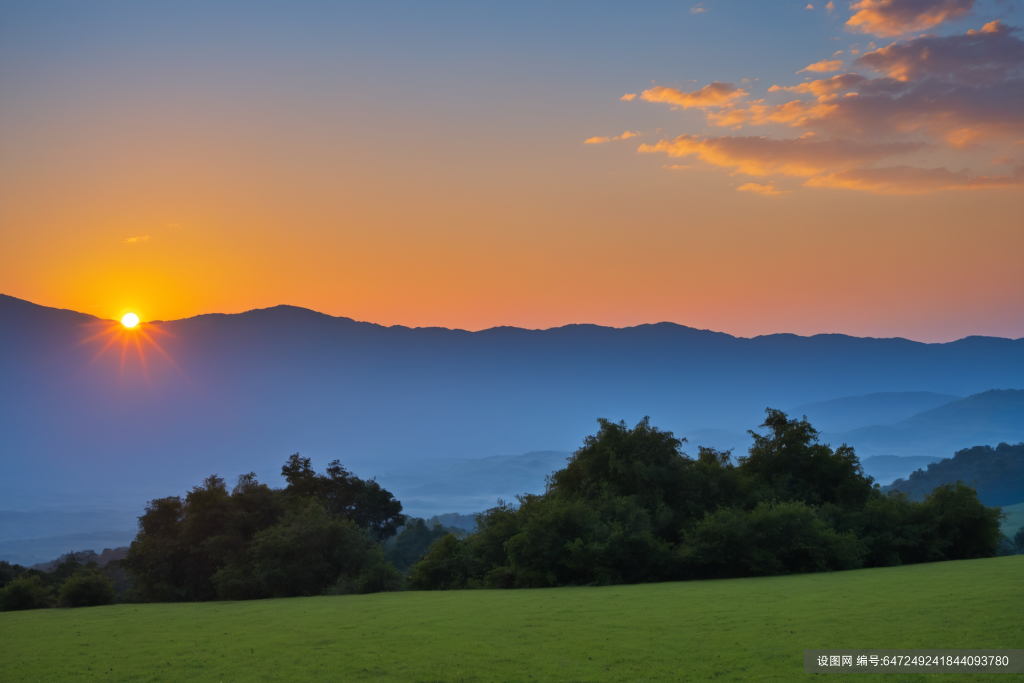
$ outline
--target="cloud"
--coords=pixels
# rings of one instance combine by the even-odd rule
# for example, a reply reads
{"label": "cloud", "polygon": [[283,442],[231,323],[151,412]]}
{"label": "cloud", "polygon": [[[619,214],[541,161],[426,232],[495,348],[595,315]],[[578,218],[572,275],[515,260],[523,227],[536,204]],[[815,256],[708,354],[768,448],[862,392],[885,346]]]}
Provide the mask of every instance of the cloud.
{"label": "cloud", "polygon": [[785,194],[787,192],[783,191],[777,190],[773,184],[762,184],[750,182],[742,185],[737,188],[738,191],[755,193],[758,194],[772,196]]}
{"label": "cloud", "polygon": [[592,137],[584,141],[584,144],[603,144],[611,141],[624,140],[643,135],[643,132],[632,132],[627,130],[620,136],[611,137],[603,136],[598,136]]}
{"label": "cloud", "polygon": [[630,101],[634,100],[637,96],[637,94],[635,93],[628,93],[623,95],[620,99],[622,101]]}
{"label": "cloud", "polygon": [[128,239],[123,240],[124,243],[133,244],[141,243],[146,242],[151,238],[147,235],[141,236],[126,238]]}
{"label": "cloud", "polygon": [[814,6],[810,3],[806,5],[805,9],[808,10],[813,10],[814,8]]}
{"label": "cloud", "polygon": [[690,12],[693,14],[697,14],[701,13],[706,12],[706,9],[701,6],[701,4],[698,4],[698,5],[691,7]]}
{"label": "cloud", "polygon": [[960,190],[971,190],[1012,187],[1024,188],[1024,166],[1015,166],[1012,175],[970,177],[966,171],[952,172],[943,167],[926,169],[907,166],[895,166],[882,168],[865,168],[851,169],[810,178],[803,185],[810,187],[824,187],[860,190],[878,194],[898,195],[931,193],[939,191]]}
{"label": "cloud", "polygon": [[997,20],[984,25],[981,30],[970,30],[965,34],[942,37],[930,35],[878,49],[858,57],[855,64],[869,68],[890,78],[904,82],[936,76],[964,83],[993,82],[1021,74],[1024,69],[1024,42],[1012,35],[1016,30]]}
{"label": "cloud", "polygon": [[796,73],[811,72],[832,72],[840,70],[844,67],[842,60],[821,60],[821,61],[811,64]]}
{"label": "cloud", "polygon": [[861,0],[850,6],[856,12],[846,23],[848,30],[885,37],[894,37],[917,31],[927,30],[946,22],[961,18],[968,14],[975,4],[975,0]]}
{"label": "cloud", "polygon": [[834,11],[835,7],[834,2],[831,0],[827,3],[826,8],[827,12],[830,13]]}
{"label": "cloud", "polygon": [[659,102],[672,104],[687,109],[693,107],[701,108],[712,107],[722,107],[739,98],[745,97],[749,94],[733,84],[716,81],[696,91],[690,92],[684,92],[677,89],[658,86],[644,91],[641,95],[642,99],[649,102]]}
{"label": "cloud", "polygon": [[670,170],[692,170],[697,168],[691,165],[685,165],[674,164],[670,165],[664,165],[661,167]]}
{"label": "cloud", "polygon": [[804,94],[811,94],[817,97],[834,94],[840,92],[849,91],[868,80],[867,78],[855,73],[847,73],[820,80],[816,80],[792,86],[782,86],[774,85],[767,89],[769,93],[783,91]]}
{"label": "cloud", "polygon": [[709,123],[722,126],[782,124],[795,128],[815,130],[845,137],[863,137],[925,135],[959,148],[984,140],[1020,139],[1024,132],[1024,42],[1014,35],[1016,30],[997,21],[969,33],[944,37],[924,36],[871,51],[856,60],[855,65],[874,69],[883,76],[872,79],[851,73],[791,86],[771,86],[769,93],[786,92],[817,97],[816,101],[799,99],[776,105],[754,103],[720,112],[708,112]]}
{"label": "cloud", "polygon": [[694,156],[711,165],[731,169],[738,173],[755,176],[763,176],[775,174],[800,177],[811,177],[825,172],[876,161],[891,156],[908,153],[923,148],[921,143],[880,143],[868,144],[845,140],[819,141],[809,138],[785,139],[772,139],[764,137],[736,137],[728,136],[703,138],[693,135],[681,135],[673,140],[662,140],[653,145],[643,144],[637,150],[642,153],[664,153],[671,157]]}
{"label": "cloud", "polygon": [[[665,154],[672,158],[693,157],[702,161],[701,167],[720,167],[742,175],[805,177],[807,187],[840,187],[882,194],[908,194],[997,187],[1024,188],[1018,166],[1011,175],[971,175],[966,171],[948,171],[951,156],[940,169],[893,165],[891,157],[917,150],[942,150],[946,156],[983,143],[1005,154],[1012,144],[1024,144],[1024,44],[1018,29],[996,20],[960,34],[942,36],[927,34],[899,40],[879,49],[872,40],[866,48],[851,44],[853,71],[791,85],[772,85],[765,99],[749,100],[749,94],[736,85],[717,81],[691,93],[657,86],[641,93],[642,100],[701,110],[708,125],[737,129],[786,126],[801,137],[786,139],[735,133],[725,136],[683,135],[638,147],[640,152]],[[857,28],[885,35],[900,35],[910,27],[931,26],[969,14],[975,4],[965,0],[860,0],[853,3]],[[842,69],[841,51],[832,56],[800,71],[818,72]],[[1014,158],[999,156],[992,163],[1013,167]],[[791,95],[788,102],[774,99],[781,94]]]}

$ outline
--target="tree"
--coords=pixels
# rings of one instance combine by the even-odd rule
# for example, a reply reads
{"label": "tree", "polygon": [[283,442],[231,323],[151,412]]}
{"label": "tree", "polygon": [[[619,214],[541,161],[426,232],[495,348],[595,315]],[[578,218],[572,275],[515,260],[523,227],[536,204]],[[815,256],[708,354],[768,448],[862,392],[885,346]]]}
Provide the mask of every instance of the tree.
{"label": "tree", "polygon": [[782,411],[768,408],[765,422],[760,426],[769,430],[767,436],[749,430],[754,442],[746,457],[740,458],[740,467],[761,489],[758,497],[762,499],[797,500],[813,505],[832,503],[847,507],[862,507],[871,496],[873,480],[865,475],[853,448],[844,445],[834,450],[827,445],[818,443],[818,432],[804,419],[791,419]]}
{"label": "tree", "polygon": [[284,597],[319,594],[340,577],[357,578],[363,569],[382,560],[379,546],[366,536],[352,521],[329,516],[318,502],[310,500],[296,511],[286,513],[281,523],[256,534],[247,554],[251,573],[262,594],[269,597]]}
{"label": "tree", "polygon": [[0,592],[0,611],[16,611],[41,608],[50,606],[51,598],[51,590],[45,586],[41,577],[37,575],[23,575],[7,584]]}
{"label": "tree", "polygon": [[96,571],[82,571],[65,580],[59,591],[59,599],[61,606],[69,608],[91,606],[108,605],[114,602],[115,594],[113,582],[108,578]]}

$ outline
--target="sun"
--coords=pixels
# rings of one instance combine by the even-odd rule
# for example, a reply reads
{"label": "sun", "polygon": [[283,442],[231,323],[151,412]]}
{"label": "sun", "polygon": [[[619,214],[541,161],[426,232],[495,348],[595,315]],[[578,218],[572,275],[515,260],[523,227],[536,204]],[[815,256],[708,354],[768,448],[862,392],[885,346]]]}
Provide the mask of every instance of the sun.
{"label": "sun", "polygon": [[140,321],[138,315],[134,313],[130,312],[124,315],[121,319],[122,325],[127,328],[133,328],[138,325]]}

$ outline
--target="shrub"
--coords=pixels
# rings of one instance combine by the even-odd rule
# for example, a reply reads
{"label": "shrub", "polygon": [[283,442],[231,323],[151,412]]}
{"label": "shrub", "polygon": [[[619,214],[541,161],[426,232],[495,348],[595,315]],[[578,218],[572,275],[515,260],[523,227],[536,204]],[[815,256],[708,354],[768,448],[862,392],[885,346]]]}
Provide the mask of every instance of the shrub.
{"label": "shrub", "polygon": [[14,611],[43,608],[50,606],[50,590],[43,583],[42,579],[37,575],[19,577],[8,583],[0,592],[0,611]]}
{"label": "shrub", "polygon": [[70,577],[64,582],[59,591],[60,606],[71,608],[112,604],[114,602],[115,594],[113,582],[108,578],[96,572],[80,572]]}
{"label": "shrub", "polygon": [[392,592],[401,590],[403,586],[403,579],[400,571],[391,564],[382,561],[372,565],[361,573],[358,580],[358,593]]}
{"label": "shrub", "polygon": [[746,512],[735,509],[723,509],[710,514],[686,534],[680,549],[680,557],[693,576],[700,577],[730,577],[785,574],[855,568],[862,565],[866,547],[851,533],[838,533],[818,516],[815,509],[798,501],[777,504],[762,502],[752,511]]}

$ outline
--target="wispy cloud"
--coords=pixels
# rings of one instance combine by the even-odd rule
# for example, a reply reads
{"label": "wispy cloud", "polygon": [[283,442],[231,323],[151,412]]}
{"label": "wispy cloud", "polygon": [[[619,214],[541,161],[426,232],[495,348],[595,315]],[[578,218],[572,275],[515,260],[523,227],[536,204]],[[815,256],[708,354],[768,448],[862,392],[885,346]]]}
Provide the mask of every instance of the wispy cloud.
{"label": "wispy cloud", "polygon": [[641,132],[634,132],[626,130],[619,136],[610,137],[606,136],[598,136],[592,137],[584,141],[584,144],[601,144],[613,141],[630,139],[630,138],[639,136],[644,134]]}
{"label": "wispy cloud", "polygon": [[697,14],[706,12],[706,8],[703,8],[702,4],[698,4],[690,8],[690,12],[693,14]]}
{"label": "wispy cloud", "polygon": [[1006,187],[1024,188],[1024,166],[1017,166],[1011,175],[969,177],[968,171],[952,172],[943,167],[927,169],[908,166],[894,166],[896,167],[851,169],[810,178],[804,184],[810,187],[826,187],[852,189],[892,195],[919,194],[953,190],[973,190]]}
{"label": "wispy cloud", "polygon": [[667,103],[681,107],[685,109],[693,107],[701,108],[712,107],[720,107],[749,94],[734,84],[716,81],[696,91],[686,92],[673,88],[658,86],[644,91],[641,95],[642,99],[649,102]]}
{"label": "wispy cloud", "polygon": [[786,191],[779,190],[772,184],[762,184],[750,182],[742,185],[737,188],[738,191],[747,192],[770,196],[774,196],[786,194]]}
{"label": "wispy cloud", "polygon": [[142,236],[130,237],[122,241],[125,243],[132,244],[136,244],[149,241],[150,237],[151,236],[146,235]]}
{"label": "wispy cloud", "polygon": [[637,96],[637,93],[628,93],[623,95],[620,99],[622,101],[630,101],[634,100]]}
{"label": "wispy cloud", "polygon": [[693,156],[711,165],[731,169],[737,173],[755,176],[779,175],[801,177],[811,177],[827,171],[880,160],[887,157],[904,154],[920,149],[923,145],[919,143],[861,143],[847,140],[819,141],[809,138],[785,139],[772,139],[765,137],[736,137],[728,136],[701,138],[695,135],[681,135],[672,140],[662,140],[653,145],[643,144],[637,150],[642,153],[663,153],[671,157],[684,157]]}
{"label": "wispy cloud", "polygon": [[811,72],[821,72],[821,73],[838,71],[842,69],[844,65],[843,60],[821,60],[821,61],[811,64],[796,73]]}

